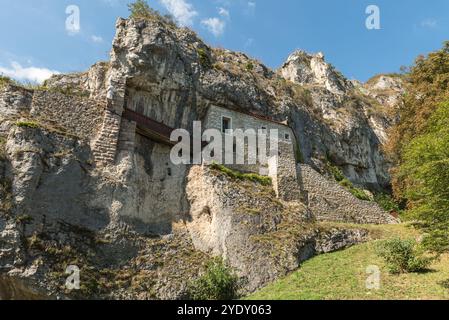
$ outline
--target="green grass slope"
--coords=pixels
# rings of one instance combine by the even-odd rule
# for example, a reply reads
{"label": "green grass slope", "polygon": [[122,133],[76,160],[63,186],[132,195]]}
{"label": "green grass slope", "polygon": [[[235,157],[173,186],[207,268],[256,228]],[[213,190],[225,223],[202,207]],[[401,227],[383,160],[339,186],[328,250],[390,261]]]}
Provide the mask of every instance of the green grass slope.
{"label": "green grass slope", "polygon": [[[449,256],[443,256],[441,260],[433,264],[429,272],[398,275],[389,274],[383,260],[376,255],[376,244],[385,239],[396,237],[400,237],[404,239],[417,237],[420,235],[412,228],[405,225],[389,225],[387,226],[363,226],[371,232],[371,237],[375,240],[337,252],[318,256],[305,262],[299,270],[284,278],[264,288],[247,298],[251,300],[340,300],[393,299],[397,300],[416,299],[449,299]],[[381,271],[380,290],[370,290],[366,288],[366,281],[369,276],[367,272],[367,266],[375,265],[379,267]]]}

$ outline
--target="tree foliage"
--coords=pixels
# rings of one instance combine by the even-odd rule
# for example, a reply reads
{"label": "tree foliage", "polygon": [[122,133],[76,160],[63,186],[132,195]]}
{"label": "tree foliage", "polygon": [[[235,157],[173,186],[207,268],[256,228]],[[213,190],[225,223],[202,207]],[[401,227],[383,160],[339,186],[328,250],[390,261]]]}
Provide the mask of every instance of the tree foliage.
{"label": "tree foliage", "polygon": [[445,101],[449,101],[449,40],[441,50],[430,53],[427,57],[423,56],[419,56],[416,60],[414,65],[409,69],[409,73],[405,75],[407,93],[404,97],[400,110],[400,123],[391,130],[389,143],[387,147],[389,154],[396,163],[401,161],[402,152],[404,147],[414,138],[425,132],[428,124],[428,120],[439,104]]}
{"label": "tree foliage", "polygon": [[449,103],[440,105],[429,119],[425,132],[410,141],[403,149],[402,162],[397,172],[397,176],[403,183],[404,188],[401,192],[408,202],[409,211],[411,216],[423,222],[423,227],[429,234],[425,242],[432,249],[438,251],[449,251]]}
{"label": "tree foliage", "polygon": [[387,149],[395,164],[393,172],[393,188],[396,199],[404,199],[407,203],[408,215],[419,221],[427,235],[423,243],[430,249],[440,252],[449,250],[449,41],[441,50],[431,53],[426,57],[420,56],[407,74],[407,93],[403,99],[403,104],[400,111],[400,123],[393,128],[390,142]]}
{"label": "tree foliage", "polygon": [[151,17],[157,13],[157,12],[148,5],[147,1],[143,0],[136,0],[135,2],[128,4],[128,8],[130,12],[130,17],[133,18],[147,18]]}
{"label": "tree foliage", "polygon": [[170,25],[176,26],[176,24],[173,17],[168,14],[163,16],[156,10],[150,7],[150,6],[146,0],[137,0],[127,5],[130,12],[130,17],[134,19],[155,20],[162,21]]}

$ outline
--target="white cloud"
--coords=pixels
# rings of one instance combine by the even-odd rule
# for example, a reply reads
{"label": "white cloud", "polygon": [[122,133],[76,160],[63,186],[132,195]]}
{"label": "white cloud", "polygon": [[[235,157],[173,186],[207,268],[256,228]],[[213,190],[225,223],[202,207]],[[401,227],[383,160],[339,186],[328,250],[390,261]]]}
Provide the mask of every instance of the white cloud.
{"label": "white cloud", "polygon": [[223,34],[225,29],[226,23],[218,18],[209,18],[201,21],[201,24],[207,28],[213,35],[217,37]]}
{"label": "white cloud", "polygon": [[181,26],[193,26],[193,20],[199,13],[194,9],[193,5],[189,3],[185,0],[159,0],[162,4]]}
{"label": "white cloud", "polygon": [[10,68],[0,67],[0,74],[13,78],[20,81],[27,81],[41,83],[49,78],[55,74],[59,74],[59,71],[50,70],[45,68],[29,67],[24,67],[17,62],[12,62]]}
{"label": "white cloud", "polygon": [[218,9],[219,15],[226,18],[230,18],[230,14],[229,10],[226,9],[222,7],[221,7],[219,8]]}
{"label": "white cloud", "polygon": [[102,37],[100,36],[93,35],[92,34],[91,39],[94,43],[102,43],[104,41]]}
{"label": "white cloud", "polygon": [[420,24],[422,26],[420,27],[429,28],[433,28],[437,27],[438,23],[437,20],[431,18],[423,20]]}

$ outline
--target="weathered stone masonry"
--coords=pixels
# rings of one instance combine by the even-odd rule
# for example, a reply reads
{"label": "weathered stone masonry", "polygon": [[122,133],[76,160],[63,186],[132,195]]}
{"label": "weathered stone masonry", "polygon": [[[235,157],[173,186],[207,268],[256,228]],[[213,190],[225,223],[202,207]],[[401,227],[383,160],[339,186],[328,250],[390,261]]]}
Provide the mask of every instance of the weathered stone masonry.
{"label": "weathered stone masonry", "polygon": [[111,164],[114,162],[117,151],[117,147],[120,129],[121,121],[121,115],[116,114],[111,109],[106,109],[104,113],[103,125],[96,140],[93,145],[93,149],[95,160],[98,164],[106,165],[107,164]]}
{"label": "weathered stone masonry", "polygon": [[[278,130],[278,155],[269,159],[268,164],[262,164],[258,162],[257,164],[229,165],[231,167],[238,170],[270,176],[273,182],[273,186],[278,196],[287,201],[299,201],[301,197],[296,169],[296,160],[295,156],[296,140],[291,128],[284,124],[267,119],[257,115],[246,114],[212,105],[209,109],[204,122],[204,129],[208,129],[212,128],[222,131],[223,118],[230,119],[230,125],[232,130],[239,129],[245,131],[249,129],[257,131],[263,129],[268,133],[273,129]],[[269,148],[269,139],[267,139],[267,148]]]}
{"label": "weathered stone masonry", "polygon": [[380,208],[375,202],[363,201],[356,198],[348,191],[342,187],[335,181],[329,180],[324,177],[308,165],[302,164],[298,166],[299,174],[303,187],[307,192],[308,205],[318,220],[341,222],[350,222],[364,224],[374,224],[395,223],[399,222],[395,218]]}
{"label": "weathered stone masonry", "polygon": [[113,164],[116,156],[122,119],[122,115],[124,108],[126,85],[126,80],[120,80],[118,76],[114,79],[112,76],[109,80],[109,85],[107,95],[107,107],[104,114],[103,124],[97,137],[93,144],[95,161],[101,165]]}
{"label": "weathered stone masonry", "polygon": [[[301,201],[307,203],[314,214],[319,220],[346,222],[351,221],[357,223],[393,223],[397,221],[374,203],[357,199],[334,181],[328,180],[307,165],[297,165],[296,152],[296,139],[290,127],[286,125],[255,115],[247,114],[215,106],[210,106],[203,123],[203,130],[210,129],[217,129],[223,132],[223,118],[230,120],[229,125],[231,130],[240,129],[244,131],[251,129],[256,130],[264,129],[268,132],[273,129],[277,129],[279,133],[278,155],[270,158],[267,164],[262,164],[226,165],[238,170],[266,175],[272,177],[273,187],[278,197],[286,201]],[[109,100],[109,106],[105,111],[103,126],[95,143],[95,156],[98,164],[109,164],[113,163],[117,155],[130,154],[134,152],[134,145],[136,137],[136,123],[123,118],[118,113],[122,114],[121,100]],[[169,151],[167,151],[165,163],[169,164]],[[167,168],[169,176],[173,174],[173,169]],[[245,153],[249,152],[245,148]]]}
{"label": "weathered stone masonry", "polygon": [[31,108],[31,115],[46,122],[52,122],[65,129],[69,133],[89,141],[98,131],[101,125],[102,121],[101,117],[104,106],[101,102],[84,97],[73,95],[68,95],[61,93],[51,91],[35,90],[33,96]]}

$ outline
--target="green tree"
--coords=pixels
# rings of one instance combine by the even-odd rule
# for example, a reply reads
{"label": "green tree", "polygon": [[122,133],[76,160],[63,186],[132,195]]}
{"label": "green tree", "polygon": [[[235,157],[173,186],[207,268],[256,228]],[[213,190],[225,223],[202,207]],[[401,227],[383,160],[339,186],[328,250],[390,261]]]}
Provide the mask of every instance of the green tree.
{"label": "green tree", "polygon": [[418,220],[421,226],[426,233],[424,244],[427,248],[438,252],[449,251],[449,42],[445,42],[443,48],[428,55],[418,57],[412,67],[408,69],[408,73],[404,75],[406,90],[399,112],[400,122],[392,129],[389,142],[386,149],[395,166],[392,171],[392,184],[395,198],[407,204],[407,210],[406,215]]}
{"label": "green tree", "polygon": [[150,18],[154,16],[154,15],[158,15],[157,11],[151,8],[148,4],[146,0],[136,0],[135,2],[128,4],[128,8],[130,12],[130,17],[133,18]]}
{"label": "green tree", "polygon": [[397,173],[399,179],[403,181],[404,188],[403,193],[407,200],[410,215],[423,223],[422,227],[427,233],[424,243],[429,249],[440,252],[449,251],[449,102],[439,106],[429,119],[424,133],[416,137],[404,146],[403,160]]}
{"label": "green tree", "polygon": [[[443,48],[426,56],[420,56],[416,59],[415,63],[404,76],[406,89],[406,93],[400,106],[399,114],[401,121],[391,129],[389,142],[387,146],[387,150],[390,156],[395,163],[400,163],[404,147],[414,138],[425,132],[429,118],[441,102],[449,101],[449,41],[444,43]],[[393,181],[398,194],[402,188],[401,181]]]}
{"label": "green tree", "polygon": [[156,10],[150,7],[146,0],[136,0],[135,2],[128,4],[128,8],[130,12],[130,17],[134,19],[143,19],[148,20],[159,21],[164,22],[171,26],[176,27],[176,22],[172,15],[168,14],[162,15]]}

